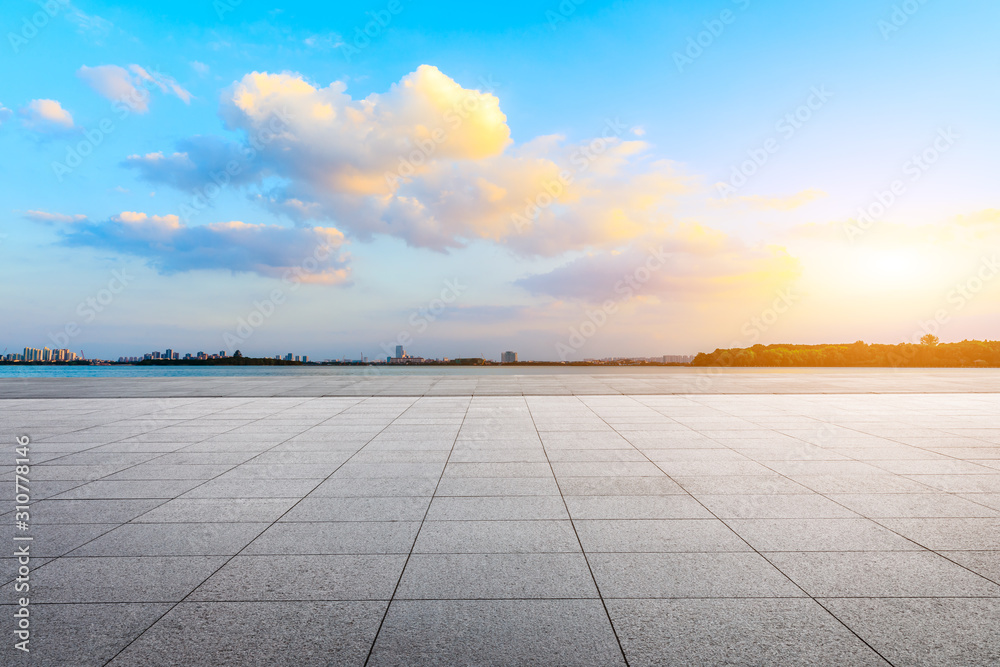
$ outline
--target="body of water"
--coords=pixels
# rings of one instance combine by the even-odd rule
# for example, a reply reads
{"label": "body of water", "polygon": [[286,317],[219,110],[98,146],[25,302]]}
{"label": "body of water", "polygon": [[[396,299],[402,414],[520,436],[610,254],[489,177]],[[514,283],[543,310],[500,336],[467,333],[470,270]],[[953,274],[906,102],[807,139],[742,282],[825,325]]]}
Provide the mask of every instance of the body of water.
{"label": "body of water", "polygon": [[53,377],[118,377],[122,378],[161,377],[215,377],[324,376],[339,375],[343,376],[472,375],[536,375],[559,374],[655,373],[690,372],[686,367],[617,367],[595,366],[591,367],[537,366],[532,367],[476,366],[225,366],[128,366],[35,366],[15,364],[11,365],[0,365],[0,378]]}
{"label": "body of water", "polygon": [[442,376],[587,375],[632,374],[653,375],[702,373],[840,373],[873,372],[880,371],[897,373],[922,369],[827,367],[819,368],[797,367],[733,367],[727,368],[626,366],[622,367],[602,366],[460,366],[196,366],[35,366],[14,364],[0,366],[0,378],[116,378],[199,377],[269,377],[292,376],[308,377],[337,376]]}

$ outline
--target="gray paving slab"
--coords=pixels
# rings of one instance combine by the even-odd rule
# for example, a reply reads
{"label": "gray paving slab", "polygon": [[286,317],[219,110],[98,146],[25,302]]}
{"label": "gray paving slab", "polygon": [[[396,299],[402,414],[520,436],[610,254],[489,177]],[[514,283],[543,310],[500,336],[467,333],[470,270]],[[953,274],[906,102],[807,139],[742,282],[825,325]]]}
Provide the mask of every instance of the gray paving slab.
{"label": "gray paving slab", "polygon": [[806,519],[857,518],[859,514],[841,503],[836,502],[831,498],[816,494],[726,495],[699,494],[692,495],[717,517],[724,519]]}
{"label": "gray paving slab", "polygon": [[74,487],[52,496],[60,500],[83,499],[170,499],[201,484],[204,480],[119,480],[115,481],[97,480],[87,483],[78,483]]}
{"label": "gray paving slab", "polygon": [[140,665],[156,667],[275,666],[300,667],[355,666],[363,664],[387,606],[387,602],[309,602],[305,601],[283,602],[270,600],[265,602],[184,602],[175,607],[110,663],[108,667],[136,667]]}
{"label": "gray paving slab", "polygon": [[[27,657],[10,655],[14,649],[4,646],[5,664],[25,664],[34,667],[63,667],[70,664],[76,667],[101,667],[138,637],[171,607],[169,603],[142,603],[92,604],[36,604],[31,609],[32,633],[29,646],[30,652]],[[13,606],[3,604],[3,620],[0,624],[5,637],[13,637],[14,623]]]}
{"label": "gray paving slab", "polygon": [[750,552],[738,553],[610,553],[588,554],[588,559],[601,594],[605,599],[622,598],[801,597],[806,594],[760,554]]}
{"label": "gray paving slab", "polygon": [[855,551],[922,550],[921,546],[871,520],[863,518],[845,519],[727,519],[726,524],[755,549],[761,551],[808,551],[823,552],[843,550]]}
{"label": "gray paving slab", "polygon": [[[46,630],[56,653],[40,654],[39,664],[104,664],[124,648],[112,664],[363,664],[373,646],[371,664],[594,664],[763,664],[878,664],[880,652],[895,664],[993,664],[1000,583],[1000,495],[994,483],[1000,466],[1000,394],[982,392],[984,375],[931,371],[906,374],[796,371],[721,374],[710,391],[676,392],[691,377],[650,374],[434,378],[350,379],[270,377],[240,384],[206,377],[133,384],[131,398],[101,398],[122,390],[106,383],[47,385],[52,398],[0,399],[0,432],[31,435],[37,441],[31,486],[32,577],[39,623],[50,617],[63,625]],[[0,539],[13,533],[13,484],[0,486]],[[16,578],[16,560],[3,557],[4,582]],[[321,393],[343,391],[357,396],[322,398]],[[13,471],[0,460],[0,476]]]}
{"label": "gray paving slab", "polygon": [[108,533],[119,527],[119,523],[93,523],[40,525],[27,532],[15,531],[14,522],[10,521],[0,527],[0,537],[6,545],[11,545],[9,551],[12,556],[15,549],[23,546],[13,540],[14,536],[22,537],[27,535],[31,537],[30,554],[40,557],[59,557]]}
{"label": "gray paving slab", "polygon": [[420,521],[340,521],[325,523],[300,523],[280,522],[271,526],[248,546],[243,553],[250,554],[302,554],[317,555],[340,554],[407,554],[412,547],[420,526]]}
{"label": "gray paving slab", "polygon": [[477,477],[453,477],[441,479],[435,495],[439,497],[446,496],[456,496],[479,497],[496,496],[503,497],[559,495],[559,490],[554,477],[491,477],[487,478]]}
{"label": "gray paving slab", "polygon": [[475,521],[498,520],[558,520],[569,519],[563,500],[557,496],[517,496],[509,497],[488,496],[484,497],[435,497],[426,515],[429,521]]}
{"label": "gray paving slab", "polygon": [[420,521],[426,512],[430,501],[430,497],[420,496],[357,497],[318,497],[309,496],[297,502],[293,508],[281,518],[282,521],[305,522],[354,521]]}
{"label": "gray paving slab", "polygon": [[828,494],[829,499],[864,516],[875,518],[963,518],[996,517],[1000,516],[1000,511],[992,509],[982,504],[954,495],[946,493],[898,494],[890,493],[879,494]]}
{"label": "gray paving slab", "polygon": [[981,550],[1000,551],[1000,518],[886,518],[878,519],[879,523],[901,535],[929,549],[936,550],[954,549],[963,550]]}
{"label": "gray paving slab", "polygon": [[268,526],[263,523],[132,523],[122,525],[76,549],[72,552],[74,556],[140,556],[235,555]]}
{"label": "gray paving slab", "polygon": [[841,552],[805,553],[783,552],[762,554],[787,576],[814,597],[1000,597],[1000,587],[966,568],[930,551],[914,552]]}
{"label": "gray paving slab", "polygon": [[940,555],[970,570],[995,583],[1000,584],[1000,555],[995,551],[940,551]]}
{"label": "gray paving slab", "polygon": [[415,553],[533,553],[580,552],[580,545],[570,521],[426,521],[421,530],[414,548]]}
{"label": "gray paving slab", "polygon": [[37,525],[95,523],[124,523],[141,516],[168,501],[161,499],[64,500],[50,499],[40,501],[32,505],[30,512],[31,522]]}
{"label": "gray paving slab", "polygon": [[387,478],[332,478],[324,480],[309,493],[310,497],[381,497],[404,496],[433,496],[438,479],[431,477],[391,477]]}
{"label": "gray paving slab", "polygon": [[[62,557],[50,562],[36,571],[31,588],[31,599],[38,603],[63,603],[178,602],[196,588],[226,561],[225,557],[183,556],[155,558],[129,557]],[[15,597],[12,585],[8,585],[4,590],[11,600]]]}
{"label": "gray paving slab", "polygon": [[597,591],[586,561],[581,553],[502,554],[414,554],[408,562],[395,597],[399,599],[524,599],[547,598],[598,598]]}
{"label": "gray paving slab", "polygon": [[399,600],[392,603],[372,653],[370,665],[407,667],[488,664],[502,667],[564,665],[598,665],[610,667],[625,663],[606,613],[599,600],[493,600],[415,601]]}
{"label": "gray paving slab", "polygon": [[750,547],[722,521],[714,518],[703,519],[637,520],[601,520],[579,519],[574,521],[581,542],[588,553],[611,552],[647,552],[656,553],[679,552],[718,552],[751,551]]}
{"label": "gray paving slab", "polygon": [[894,665],[925,665],[939,667],[958,665],[994,665],[1000,662],[1000,637],[996,631],[996,621],[1000,616],[1000,599],[852,598],[818,600],[849,628]]}
{"label": "gray paving slab", "polygon": [[884,660],[815,602],[807,599],[715,599],[711,600],[607,600],[608,610],[631,666],[680,665],[859,665],[888,666]]}
{"label": "gray paving slab", "polygon": [[194,591],[187,599],[194,601],[342,600],[390,600],[406,559],[404,555],[242,555],[235,557]]}
{"label": "gray paving slab", "polygon": [[297,498],[177,498],[165,502],[159,501],[156,507],[130,520],[136,523],[224,523],[239,522],[258,523],[275,521],[291,508],[297,502]]}
{"label": "gray paving slab", "polygon": [[565,499],[573,520],[597,519],[606,520],[665,519],[710,519],[714,516],[703,504],[691,496],[683,495],[648,496],[581,496],[569,495]]}

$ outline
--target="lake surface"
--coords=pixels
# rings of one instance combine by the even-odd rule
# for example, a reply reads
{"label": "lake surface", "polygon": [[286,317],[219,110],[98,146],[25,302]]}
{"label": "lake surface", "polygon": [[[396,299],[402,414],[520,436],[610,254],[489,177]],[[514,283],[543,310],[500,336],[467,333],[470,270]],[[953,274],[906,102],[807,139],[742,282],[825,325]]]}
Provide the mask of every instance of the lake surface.
{"label": "lake surface", "polygon": [[654,375],[717,374],[799,374],[820,372],[826,374],[852,374],[861,371],[871,374],[890,373],[897,374],[918,369],[827,367],[822,368],[790,367],[741,367],[719,368],[668,366],[664,367],[636,366],[496,366],[487,367],[467,366],[361,366],[355,367],[333,366],[130,366],[46,366],[0,365],[0,378],[113,378],[200,377],[286,377],[315,378],[335,376],[366,376],[373,377],[414,376],[519,376],[558,375]]}
{"label": "lake surface", "polygon": [[620,367],[598,366],[589,367],[539,366],[527,367],[427,366],[361,366],[355,367],[333,366],[90,366],[38,366],[4,365],[0,367],[0,378],[53,377],[118,377],[122,378],[161,377],[266,377],[289,376],[311,377],[316,376],[398,376],[525,375],[580,374],[584,375],[633,373],[652,374],[691,372],[687,367]]}

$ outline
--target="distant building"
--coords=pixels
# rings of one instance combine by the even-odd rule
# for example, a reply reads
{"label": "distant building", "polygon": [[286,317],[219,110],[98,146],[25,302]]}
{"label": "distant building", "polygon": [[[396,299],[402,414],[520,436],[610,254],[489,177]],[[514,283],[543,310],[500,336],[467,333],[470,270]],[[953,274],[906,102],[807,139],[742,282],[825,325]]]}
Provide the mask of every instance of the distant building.
{"label": "distant building", "polygon": [[292,361],[293,359],[293,354],[291,353],[287,353],[284,359],[286,361]]}
{"label": "distant building", "polygon": [[662,363],[691,363],[695,357],[693,355],[664,355],[662,358]]}
{"label": "distant building", "polygon": [[517,353],[513,351],[504,351],[501,356],[501,363],[517,363],[518,359]]}
{"label": "distant building", "polygon": [[309,355],[302,355],[301,360],[303,363],[307,363],[309,359],[308,356]]}
{"label": "distant building", "polygon": [[387,363],[395,365],[422,364],[425,363],[425,359],[421,357],[403,356],[405,357],[387,358]]}
{"label": "distant building", "polygon": [[405,351],[402,345],[397,345],[395,349],[395,359],[403,359],[407,356]]}

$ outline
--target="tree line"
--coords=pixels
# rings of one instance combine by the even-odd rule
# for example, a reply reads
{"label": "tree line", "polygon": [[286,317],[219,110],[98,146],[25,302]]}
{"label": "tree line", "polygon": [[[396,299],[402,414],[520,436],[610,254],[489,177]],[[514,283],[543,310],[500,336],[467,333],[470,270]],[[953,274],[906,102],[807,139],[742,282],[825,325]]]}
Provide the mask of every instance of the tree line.
{"label": "tree line", "polygon": [[713,353],[699,353],[692,362],[693,366],[778,367],[1000,367],[1000,341],[966,340],[954,343],[940,343],[935,336],[926,335],[919,344],[867,344],[862,341],[849,344],[796,345],[792,344],[756,345],[746,348],[717,349]]}

